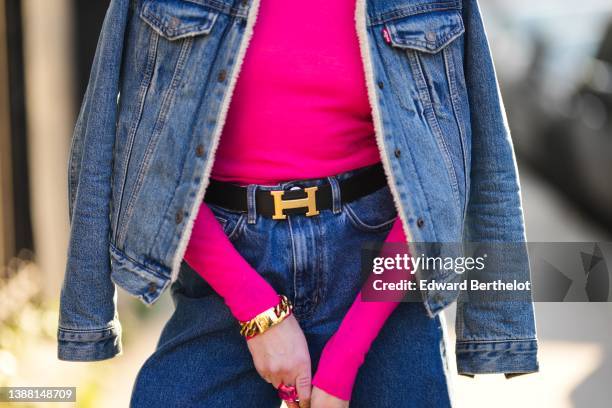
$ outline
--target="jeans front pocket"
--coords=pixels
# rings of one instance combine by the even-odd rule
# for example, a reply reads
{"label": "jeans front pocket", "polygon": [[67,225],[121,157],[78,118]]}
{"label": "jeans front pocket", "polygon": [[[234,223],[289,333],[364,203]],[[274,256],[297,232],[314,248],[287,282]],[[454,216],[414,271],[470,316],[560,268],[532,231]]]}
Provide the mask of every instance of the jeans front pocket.
{"label": "jeans front pocket", "polygon": [[246,219],[246,213],[243,213],[230,210],[224,208],[215,204],[207,203],[203,203],[209,206],[215,217],[221,225],[226,235],[230,241],[234,241],[239,237],[243,230]]}
{"label": "jeans front pocket", "polygon": [[378,190],[349,203],[342,203],[347,217],[352,226],[360,231],[371,232],[380,232],[390,230],[394,221],[397,216],[397,210],[389,186],[386,186]]}

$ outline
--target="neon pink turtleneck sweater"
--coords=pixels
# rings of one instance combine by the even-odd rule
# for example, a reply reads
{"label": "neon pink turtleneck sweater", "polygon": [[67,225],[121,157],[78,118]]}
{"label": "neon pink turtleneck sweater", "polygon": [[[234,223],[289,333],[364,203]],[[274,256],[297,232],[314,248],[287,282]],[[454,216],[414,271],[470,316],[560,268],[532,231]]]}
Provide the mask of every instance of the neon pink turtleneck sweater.
{"label": "neon pink turtleneck sweater", "polygon": [[[380,158],[375,139],[354,20],[354,0],[314,0],[308,3],[263,0],[231,102],[217,152],[211,178],[243,184],[275,184],[281,181],[328,176],[378,162]],[[243,322],[278,303],[278,293],[240,255],[225,235],[222,228],[207,205],[201,205],[184,259],[221,295],[235,317]],[[314,385],[344,400],[349,400],[356,375],[366,353],[385,321],[399,303],[395,302],[363,302],[359,294],[335,334],[325,347],[313,380]],[[406,237],[400,223],[397,219],[386,242],[406,242]]]}

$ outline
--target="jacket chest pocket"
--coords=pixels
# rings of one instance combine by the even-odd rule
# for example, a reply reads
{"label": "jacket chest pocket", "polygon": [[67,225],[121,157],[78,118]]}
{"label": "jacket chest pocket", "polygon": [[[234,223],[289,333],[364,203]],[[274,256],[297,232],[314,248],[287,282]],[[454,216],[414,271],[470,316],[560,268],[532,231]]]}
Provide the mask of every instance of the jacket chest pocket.
{"label": "jacket chest pocket", "polygon": [[210,33],[219,14],[218,12],[201,4],[184,0],[143,0],[140,17],[154,30],[160,35],[171,41]]}
{"label": "jacket chest pocket", "polygon": [[467,156],[466,156],[469,114],[465,81],[463,70],[463,35],[465,31],[461,10],[451,8],[423,12],[394,19],[385,23],[381,29],[385,42],[393,49],[389,70],[393,88],[402,106],[409,111],[419,113],[418,117],[423,118],[435,139],[438,148],[446,166],[458,206],[464,210],[466,199]]}

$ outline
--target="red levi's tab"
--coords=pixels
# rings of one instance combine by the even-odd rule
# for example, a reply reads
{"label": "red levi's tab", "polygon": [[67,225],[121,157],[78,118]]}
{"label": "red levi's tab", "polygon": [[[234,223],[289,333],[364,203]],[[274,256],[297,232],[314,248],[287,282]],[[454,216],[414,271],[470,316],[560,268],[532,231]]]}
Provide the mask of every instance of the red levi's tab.
{"label": "red levi's tab", "polygon": [[384,27],[382,30],[382,34],[384,39],[387,44],[390,44],[391,42],[391,38],[388,30],[387,27]]}

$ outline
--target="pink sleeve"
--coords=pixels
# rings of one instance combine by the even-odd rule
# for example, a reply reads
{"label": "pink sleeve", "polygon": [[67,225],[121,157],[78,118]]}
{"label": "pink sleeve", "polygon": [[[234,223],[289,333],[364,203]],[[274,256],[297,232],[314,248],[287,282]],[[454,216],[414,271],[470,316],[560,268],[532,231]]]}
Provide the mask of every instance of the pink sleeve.
{"label": "pink sleeve", "polygon": [[[387,319],[399,304],[398,302],[363,302],[360,291],[336,332],[324,347],[313,381],[314,385],[328,393],[344,400],[350,400],[352,390],[359,368],[363,362],[366,354]],[[397,218],[385,242],[397,242],[406,243],[407,241],[400,219]]]}
{"label": "pink sleeve", "polygon": [[184,257],[187,263],[222,297],[233,315],[240,321],[246,321],[265,310],[279,303],[278,295],[272,287],[240,254],[226,236],[222,227],[206,203],[201,203]]}

